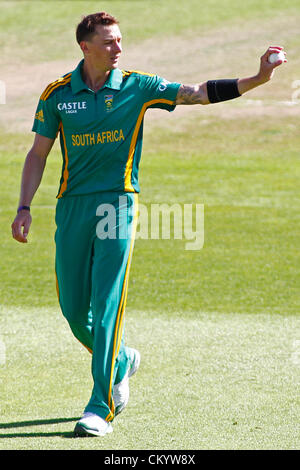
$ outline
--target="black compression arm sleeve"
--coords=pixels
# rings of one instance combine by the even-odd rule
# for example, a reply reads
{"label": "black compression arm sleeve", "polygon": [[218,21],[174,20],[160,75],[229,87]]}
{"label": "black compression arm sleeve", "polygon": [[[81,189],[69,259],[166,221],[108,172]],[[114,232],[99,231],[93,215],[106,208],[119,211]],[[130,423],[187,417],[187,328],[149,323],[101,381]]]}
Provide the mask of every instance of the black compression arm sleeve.
{"label": "black compression arm sleeve", "polygon": [[208,98],[211,103],[215,103],[230,100],[241,96],[238,90],[238,84],[237,86],[238,79],[222,79],[220,80],[211,80],[207,81],[207,88]]}

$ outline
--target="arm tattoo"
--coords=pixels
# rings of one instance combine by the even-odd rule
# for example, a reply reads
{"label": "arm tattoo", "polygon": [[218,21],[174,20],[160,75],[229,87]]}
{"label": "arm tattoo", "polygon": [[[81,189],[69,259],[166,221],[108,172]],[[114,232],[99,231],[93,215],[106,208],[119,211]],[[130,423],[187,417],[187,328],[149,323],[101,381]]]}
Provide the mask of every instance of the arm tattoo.
{"label": "arm tattoo", "polygon": [[186,85],[181,85],[178,91],[178,93],[176,99],[176,104],[184,104],[188,105],[197,104],[206,104],[210,101],[207,100],[206,92],[204,88],[204,84],[200,84],[198,85],[194,85],[190,86]]}

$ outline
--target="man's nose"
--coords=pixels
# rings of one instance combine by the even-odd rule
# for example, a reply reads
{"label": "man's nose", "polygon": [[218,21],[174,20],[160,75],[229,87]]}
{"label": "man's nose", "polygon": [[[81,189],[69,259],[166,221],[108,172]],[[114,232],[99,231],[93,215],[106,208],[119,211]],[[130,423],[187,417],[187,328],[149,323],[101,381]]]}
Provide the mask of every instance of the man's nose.
{"label": "man's nose", "polygon": [[122,52],[122,46],[120,42],[115,42],[115,48],[116,52]]}

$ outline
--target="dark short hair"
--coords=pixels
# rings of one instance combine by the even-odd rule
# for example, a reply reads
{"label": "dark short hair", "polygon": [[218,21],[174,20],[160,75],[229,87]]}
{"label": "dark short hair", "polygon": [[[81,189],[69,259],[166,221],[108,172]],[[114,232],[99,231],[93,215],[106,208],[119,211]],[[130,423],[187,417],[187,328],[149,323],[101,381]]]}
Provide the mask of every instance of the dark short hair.
{"label": "dark short hair", "polygon": [[79,45],[81,41],[90,40],[95,33],[96,26],[101,25],[110,25],[119,23],[117,19],[111,15],[105,12],[98,12],[100,13],[91,14],[83,17],[81,21],[78,25],[76,31],[76,38]]}

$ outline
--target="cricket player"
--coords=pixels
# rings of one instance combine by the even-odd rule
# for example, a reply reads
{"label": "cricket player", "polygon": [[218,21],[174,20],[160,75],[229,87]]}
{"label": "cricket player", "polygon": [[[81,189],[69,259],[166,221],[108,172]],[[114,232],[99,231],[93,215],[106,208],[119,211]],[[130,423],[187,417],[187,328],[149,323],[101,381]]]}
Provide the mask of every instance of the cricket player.
{"label": "cricket player", "polygon": [[[129,396],[129,379],[139,367],[140,355],[137,349],[126,347],[124,337],[124,319],[131,262],[137,221],[139,188],[138,173],[143,141],[143,119],[147,108],[161,108],[171,112],[177,105],[208,104],[233,99],[270,80],[276,67],[287,59],[280,60],[272,64],[267,60],[271,53],[283,51],[281,46],[270,47],[262,57],[257,75],[240,79],[210,80],[189,86],[168,81],[156,75],[130,70],[119,70],[118,64],[122,49],[122,37],[117,19],[105,12],[85,16],[77,26],[76,35],[83,57],[75,70],[64,75],[48,85],[40,97],[32,129],[35,134],[34,143],[25,160],[22,176],[19,204],[12,228],[12,236],[21,243],[27,243],[31,222],[30,205],[41,181],[47,158],[57,136],[59,135],[63,162],[57,197],[55,242],[56,246],[55,266],[58,298],[62,312],[75,336],[92,354],[93,390],[82,417],[75,426],[75,436],[103,436],[112,431],[112,421],[126,406]],[[108,213],[113,223],[108,225]]]}

